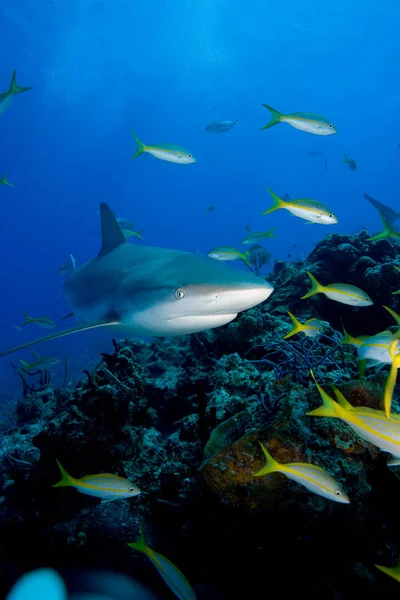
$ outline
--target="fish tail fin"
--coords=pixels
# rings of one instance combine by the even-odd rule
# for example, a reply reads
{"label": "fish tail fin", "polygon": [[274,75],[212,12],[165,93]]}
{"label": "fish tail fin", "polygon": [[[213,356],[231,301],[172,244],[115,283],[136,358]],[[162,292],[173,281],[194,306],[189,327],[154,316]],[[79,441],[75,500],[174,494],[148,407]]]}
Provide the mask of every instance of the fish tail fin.
{"label": "fish tail fin", "polygon": [[35,320],[27,314],[28,313],[23,312],[24,318],[25,320],[23,324],[22,322],[22,326],[32,322]]}
{"label": "fish tail fin", "polygon": [[[391,308],[384,305],[383,304],[383,308],[385,308],[394,319],[399,327],[400,327],[400,315],[397,313],[392,309]],[[397,330],[395,334],[397,338],[399,335],[399,330]]]}
{"label": "fish tail fin", "polygon": [[23,369],[25,373],[29,373],[29,372],[31,369],[32,365],[26,362],[27,361],[20,360],[21,364],[22,364],[24,369]]}
{"label": "fish tail fin", "polygon": [[143,527],[141,527],[140,532],[140,539],[135,542],[131,542],[127,544],[130,547],[135,550],[146,553],[148,547],[145,538],[143,530]]}
{"label": "fish tail fin", "polygon": [[271,115],[271,119],[270,120],[266,125],[261,128],[261,130],[264,130],[274,126],[275,125],[281,122],[284,115],[270,106],[265,104],[262,104],[266,109],[270,111]]}
{"label": "fish tail fin", "polygon": [[15,95],[29,90],[33,88],[29,87],[23,87],[18,85],[16,79],[16,70],[13,71],[10,87],[9,90],[9,95]]}
{"label": "fish tail fin", "polygon": [[339,417],[341,408],[337,402],[326,393],[316,381],[312,370],[310,370],[312,376],[319,392],[323,403],[319,408],[313,410],[306,413],[306,415],[310,416],[329,417]]}
{"label": "fish tail fin", "polygon": [[141,235],[144,231],[144,229],[140,230],[137,233],[137,237],[142,240],[144,241],[142,235]]}
{"label": "fish tail fin", "polygon": [[249,260],[250,254],[250,252],[248,251],[240,255],[240,257],[243,262],[252,270],[253,268]]}
{"label": "fish tail fin", "polygon": [[135,159],[146,151],[146,147],[139,139],[133,131],[131,129],[131,133],[137,144],[137,148],[135,153],[132,158],[133,161]]}
{"label": "fish tail fin", "polygon": [[268,190],[271,195],[273,200],[273,204],[272,207],[263,212],[262,214],[265,215],[275,211],[281,208],[285,208],[286,202],[274,193],[271,189],[267,187],[266,189]]}
{"label": "fish tail fin", "polygon": [[341,344],[360,345],[357,339],[350,335],[345,328],[343,324],[342,323],[342,327],[344,335],[343,339],[341,342]]}
{"label": "fish tail fin", "polygon": [[261,470],[254,474],[254,476],[261,476],[270,474],[279,471],[281,466],[270,454],[265,446],[260,442],[259,442],[266,460],[266,464]]}
{"label": "fish tail fin", "polygon": [[14,187],[14,185],[7,180],[7,172],[5,172],[3,176],[0,180],[0,183],[4,185],[11,186],[9,187]]}
{"label": "fish tail fin", "polygon": [[291,312],[287,311],[293,325],[293,327],[289,332],[289,333],[284,336],[283,339],[287,339],[305,330],[306,328],[303,324],[298,321],[298,320]]}
{"label": "fish tail fin", "polygon": [[383,231],[374,236],[367,239],[366,241],[377,241],[383,239],[385,239],[391,237],[396,238],[400,238],[400,234],[393,230],[393,229],[389,223],[380,211],[378,210],[380,216],[383,223]]}
{"label": "fish tail fin", "polygon": [[276,238],[279,236],[277,236],[273,233],[276,228],[277,227],[275,227],[271,228],[268,232],[267,231],[268,237],[272,238]]}
{"label": "fish tail fin", "polygon": [[61,479],[62,480],[51,486],[55,488],[60,487],[73,486],[75,482],[74,478],[71,476],[69,474],[64,468],[58,460],[56,457],[56,461],[60,470],[61,474]]}
{"label": "fish tail fin", "polygon": [[353,410],[353,406],[349,403],[340,390],[334,385],[332,385],[333,390],[337,401],[340,407],[344,408],[345,410],[349,410],[349,411]]}
{"label": "fish tail fin", "polygon": [[348,163],[348,158],[345,152],[344,155],[344,161],[343,159],[342,164],[344,164]]}
{"label": "fish tail fin", "polygon": [[240,124],[238,123],[239,121],[239,117],[237,117],[234,122],[235,126],[236,125]]}
{"label": "fish tail fin", "polygon": [[324,288],[317,280],[309,271],[305,271],[309,277],[311,281],[312,286],[310,291],[300,298],[302,299],[306,299],[324,291]]}
{"label": "fish tail fin", "polygon": [[387,567],[376,564],[375,565],[376,569],[377,568],[384,573],[393,578],[399,581],[400,577],[400,560],[399,563],[393,567]]}

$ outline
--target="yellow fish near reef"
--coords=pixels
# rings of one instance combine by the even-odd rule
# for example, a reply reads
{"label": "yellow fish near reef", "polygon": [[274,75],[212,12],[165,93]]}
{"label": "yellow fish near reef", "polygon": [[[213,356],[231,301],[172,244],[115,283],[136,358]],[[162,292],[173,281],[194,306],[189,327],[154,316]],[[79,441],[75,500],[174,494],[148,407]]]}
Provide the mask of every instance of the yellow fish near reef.
{"label": "yellow fish near reef", "polygon": [[132,130],[131,133],[137,144],[137,149],[132,159],[135,159],[143,153],[148,153],[159,159],[179,164],[189,164],[197,162],[192,153],[178,146],[169,144],[162,144],[146,145],[142,143]]}
{"label": "yellow fish near reef", "polygon": [[397,563],[394,567],[387,567],[376,564],[375,563],[375,567],[382,571],[384,573],[391,577],[397,581],[400,582],[400,558]]}
{"label": "yellow fish near reef", "polygon": [[315,113],[303,112],[296,112],[285,115],[274,109],[270,106],[265,104],[261,105],[271,112],[271,119],[261,130],[267,129],[279,123],[286,123],[299,130],[312,134],[326,136],[336,134],[337,131],[333,124],[329,122],[329,120],[322,116]]}
{"label": "yellow fish near reef", "polygon": [[279,209],[284,209],[289,211],[293,215],[301,218],[309,222],[326,225],[336,224],[338,222],[337,218],[328,207],[316,201],[309,199],[291,199],[285,200],[276,195],[271,189],[267,188],[273,199],[273,206],[262,213],[264,215],[269,214]]}
{"label": "yellow fish near reef", "polygon": [[55,322],[51,318],[47,316],[41,316],[33,318],[26,313],[24,313],[25,321],[19,326],[14,327],[19,330],[23,327],[29,324],[35,324],[43,328],[55,328],[56,326]]}
{"label": "yellow fish near reef", "polygon": [[130,498],[138,495],[142,492],[137,486],[127,479],[108,473],[104,473],[93,475],[87,475],[77,479],[68,474],[59,461],[56,459],[58,465],[62,476],[61,480],[51,487],[74,487],[81,493],[99,498],[101,498],[102,502],[107,502],[120,499]]}
{"label": "yellow fish near reef", "polygon": [[351,502],[341,485],[334,479],[322,468],[308,463],[292,463],[282,464],[277,462],[270,454],[263,444],[259,442],[266,459],[266,464],[261,470],[254,474],[254,476],[262,476],[277,472],[281,473],[290,479],[304,486],[315,494],[322,496],[327,499],[346,504]]}
{"label": "yellow fish near reef", "polygon": [[313,373],[311,372],[323,402],[322,406],[306,413],[309,416],[338,418],[346,423],[363,439],[371,443],[381,449],[382,451],[390,453],[397,458],[400,458],[400,415],[391,415],[391,419],[388,419],[383,411],[376,410],[365,407],[354,407],[346,400],[341,392],[334,385],[333,387],[337,401],[330,397],[315,380]]}
{"label": "yellow fish near reef", "polygon": [[344,304],[361,307],[369,306],[373,304],[373,302],[369,296],[362,290],[355,286],[341,283],[330,284],[326,286],[321,285],[313,275],[309,271],[305,271],[311,280],[312,286],[311,290],[300,299],[305,299],[320,293],[322,293],[330,299],[337,301]]}
{"label": "yellow fish near reef", "polygon": [[307,319],[303,325],[291,312],[287,311],[290,318],[292,322],[293,326],[289,333],[284,336],[283,339],[287,339],[299,333],[304,333],[308,337],[314,337],[318,336],[321,332],[323,328],[323,322],[315,318]]}
{"label": "yellow fish near reef", "polygon": [[196,600],[196,595],[187,579],[179,569],[168,559],[166,557],[151,549],[147,544],[144,537],[143,531],[141,531],[140,539],[136,542],[128,543],[128,546],[135,550],[142,552],[146,555],[155,567],[166,584],[176,596],[180,600]]}

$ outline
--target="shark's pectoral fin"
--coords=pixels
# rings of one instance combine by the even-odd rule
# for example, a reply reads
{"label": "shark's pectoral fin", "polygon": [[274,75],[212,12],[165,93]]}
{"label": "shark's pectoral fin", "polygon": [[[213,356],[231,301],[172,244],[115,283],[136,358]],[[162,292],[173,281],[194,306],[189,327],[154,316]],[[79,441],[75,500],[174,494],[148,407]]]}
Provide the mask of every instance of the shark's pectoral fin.
{"label": "shark's pectoral fin", "polygon": [[102,327],[106,327],[117,326],[121,324],[117,321],[112,321],[108,322],[104,322],[92,324],[87,324],[62,330],[62,331],[29,341],[15,347],[8,349],[4,351],[0,352],[0,357],[4,356],[29,347],[39,344],[57,339],[76,333],[80,332],[94,329]]}

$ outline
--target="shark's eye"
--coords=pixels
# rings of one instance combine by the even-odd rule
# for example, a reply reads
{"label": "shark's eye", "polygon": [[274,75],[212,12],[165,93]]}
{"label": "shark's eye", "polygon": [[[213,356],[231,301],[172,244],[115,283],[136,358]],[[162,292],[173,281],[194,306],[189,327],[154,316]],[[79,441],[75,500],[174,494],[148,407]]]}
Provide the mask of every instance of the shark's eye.
{"label": "shark's eye", "polygon": [[184,289],[180,288],[177,288],[175,291],[175,296],[177,299],[181,299],[185,297],[186,293],[185,293]]}

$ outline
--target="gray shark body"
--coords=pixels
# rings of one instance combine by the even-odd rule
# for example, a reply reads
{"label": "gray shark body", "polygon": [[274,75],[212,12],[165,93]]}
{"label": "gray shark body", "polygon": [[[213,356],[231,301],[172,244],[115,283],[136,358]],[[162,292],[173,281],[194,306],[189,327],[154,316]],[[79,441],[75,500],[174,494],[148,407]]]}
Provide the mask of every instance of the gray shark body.
{"label": "gray shark body", "polygon": [[115,327],[136,335],[157,336],[178,336],[211,329],[231,322],[240,312],[255,306],[269,297],[273,290],[269,283],[251,273],[235,269],[212,259],[192,253],[147,246],[136,246],[128,244],[112,212],[106,204],[101,203],[102,248],[98,256],[74,271],[64,284],[64,293],[73,313],[87,324],[32,341],[1,353],[1,356],[32,345],[81,331],[98,327]]}

